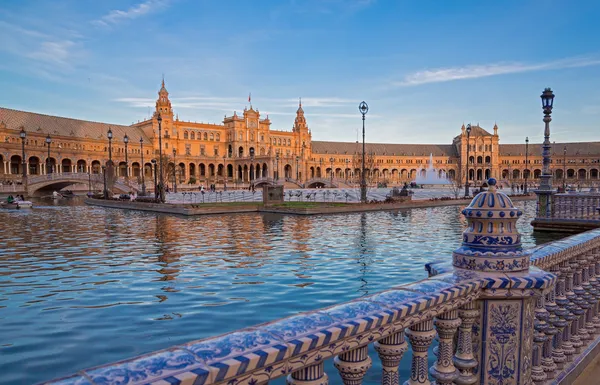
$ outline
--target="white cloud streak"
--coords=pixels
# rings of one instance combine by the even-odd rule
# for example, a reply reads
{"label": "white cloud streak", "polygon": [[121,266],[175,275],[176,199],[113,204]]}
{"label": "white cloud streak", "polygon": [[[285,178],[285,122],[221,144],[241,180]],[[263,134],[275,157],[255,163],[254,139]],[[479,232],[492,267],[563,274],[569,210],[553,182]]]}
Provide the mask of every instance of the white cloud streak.
{"label": "white cloud streak", "polygon": [[137,4],[124,11],[125,10],[111,10],[110,12],[99,19],[92,22],[94,24],[101,26],[105,26],[115,25],[126,20],[132,20],[164,8],[168,6],[170,1],[168,0],[147,0],[147,1]]}
{"label": "white cloud streak", "polygon": [[600,59],[586,58],[570,58],[561,60],[538,64],[512,63],[501,63],[481,65],[472,65],[461,67],[453,67],[419,71],[406,76],[402,81],[393,83],[396,86],[415,86],[424,84],[444,82],[459,80],[473,79],[501,75],[528,72],[593,66],[600,65]]}

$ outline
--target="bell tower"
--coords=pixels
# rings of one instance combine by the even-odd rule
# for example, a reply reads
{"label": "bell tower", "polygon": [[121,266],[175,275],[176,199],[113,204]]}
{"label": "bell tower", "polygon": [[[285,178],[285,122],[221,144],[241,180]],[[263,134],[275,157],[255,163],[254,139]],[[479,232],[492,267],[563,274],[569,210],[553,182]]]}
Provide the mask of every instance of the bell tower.
{"label": "bell tower", "polygon": [[308,129],[308,128],[305,117],[304,116],[304,111],[303,111],[301,99],[299,99],[299,108],[297,109],[296,116],[293,129],[293,132],[302,133],[307,133]]}
{"label": "bell tower", "polygon": [[158,98],[156,102],[156,113],[160,114],[164,122],[165,121],[173,121],[173,113],[171,103],[169,99],[169,94],[165,87],[164,77],[163,76],[161,87],[158,93]]}

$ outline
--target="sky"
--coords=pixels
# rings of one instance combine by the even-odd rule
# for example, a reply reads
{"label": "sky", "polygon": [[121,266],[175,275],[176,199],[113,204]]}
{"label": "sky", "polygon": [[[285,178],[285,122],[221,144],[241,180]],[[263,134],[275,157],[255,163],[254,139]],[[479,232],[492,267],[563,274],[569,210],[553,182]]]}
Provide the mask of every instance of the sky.
{"label": "sky", "polygon": [[463,123],[477,124],[490,131],[497,122],[501,143],[541,142],[544,138],[540,94],[548,86],[556,92],[550,141],[599,141],[600,107],[600,1],[543,1],[317,0],[52,0],[1,0],[0,9],[0,107],[109,123],[129,124],[147,118],[153,108],[163,75],[175,111],[181,120],[216,123],[248,106],[249,93],[253,107],[272,120],[272,129],[291,130],[300,96],[313,140],[357,141],[362,123],[358,105],[364,99],[370,107],[366,119],[366,141],[386,143],[451,143]]}

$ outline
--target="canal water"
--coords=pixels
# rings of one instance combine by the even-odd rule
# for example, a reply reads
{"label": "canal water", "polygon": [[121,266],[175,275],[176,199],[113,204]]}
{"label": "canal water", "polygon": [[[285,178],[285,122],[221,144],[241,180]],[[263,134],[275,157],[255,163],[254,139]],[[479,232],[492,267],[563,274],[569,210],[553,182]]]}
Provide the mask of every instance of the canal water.
{"label": "canal water", "polygon": [[[69,374],[81,369],[122,359],[197,339],[214,336],[240,328],[353,299],[400,284],[426,278],[424,262],[447,258],[458,245],[466,222],[459,215],[462,206],[452,206],[384,212],[314,216],[288,216],[258,213],[203,217],[185,217],[90,207],[75,200],[70,202],[41,201],[31,212],[0,210],[0,232],[2,236],[0,254],[0,384],[29,384]],[[534,214],[535,202],[516,203],[525,213],[519,224],[525,246],[532,246],[553,238],[535,239],[529,224]],[[369,375],[378,376],[372,368]]]}

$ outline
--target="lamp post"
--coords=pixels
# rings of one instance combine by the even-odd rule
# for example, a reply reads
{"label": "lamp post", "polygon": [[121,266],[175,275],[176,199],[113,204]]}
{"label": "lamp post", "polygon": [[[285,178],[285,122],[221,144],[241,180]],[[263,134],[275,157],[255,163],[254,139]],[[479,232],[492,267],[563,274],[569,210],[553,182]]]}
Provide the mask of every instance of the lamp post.
{"label": "lamp post", "polygon": [[228,190],[227,189],[227,185],[226,184],[228,175],[227,174],[227,167],[226,160],[226,156],[224,153],[223,160],[223,181],[224,191]]}
{"label": "lamp post", "polygon": [[141,170],[142,190],[142,196],[145,196],[146,194],[145,177],[145,167],[143,155],[143,139],[141,136],[140,140],[141,154]]}
{"label": "lamp post", "polygon": [[279,177],[279,170],[278,166],[279,158],[279,153],[277,153],[276,156],[276,167],[275,180],[277,184]]}
{"label": "lamp post", "polygon": [[156,159],[152,159],[151,162],[153,166],[154,176],[154,188],[155,200],[158,200],[159,198],[159,194],[157,182],[157,163]]}
{"label": "lamp post", "polygon": [[158,112],[157,117],[158,126],[159,146],[159,161],[158,159],[159,173],[160,183],[158,187],[159,193],[160,202],[163,203],[165,202],[164,195],[163,181],[162,162],[163,164],[162,157],[162,137],[161,130],[162,118],[160,114]]}
{"label": "lamp post", "polygon": [[128,166],[128,145],[129,139],[127,135],[125,134],[124,138],[125,150],[125,158],[126,168],[125,177],[127,178],[129,177]]}
{"label": "lamp post", "polygon": [[331,166],[330,175],[330,187],[333,187],[333,173],[334,171],[333,166],[334,159],[332,156],[330,159]]}
{"label": "lamp post", "polygon": [[49,134],[48,134],[45,140],[46,143],[48,148],[48,153],[46,161],[46,174],[52,173],[52,170],[50,170],[50,148],[52,140]]}
{"label": "lamp post", "polygon": [[566,161],[567,147],[565,146],[563,150],[563,192],[567,191],[566,190]]}
{"label": "lamp post", "polygon": [[106,166],[103,165],[102,167],[103,181],[103,196],[105,200],[108,199],[108,193],[106,179]]}
{"label": "lamp post", "polygon": [[25,140],[27,135],[24,129],[25,128],[21,128],[20,133],[20,137],[22,141],[22,173],[23,183],[26,183],[27,172],[26,168],[25,151]]}
{"label": "lamp post", "polygon": [[466,125],[467,139],[467,152],[466,167],[466,171],[465,192],[465,197],[469,197],[469,172],[470,152],[470,139],[471,127],[470,123]]}
{"label": "lamp post", "polygon": [[297,168],[296,177],[296,181],[300,180],[299,179],[299,158],[300,160],[299,156],[296,156],[296,170]]}
{"label": "lamp post", "polygon": [[550,139],[550,129],[551,115],[553,107],[553,100],[555,96],[550,88],[546,88],[543,92],[541,96],[544,116],[543,120],[545,124],[544,136],[543,151],[542,153],[543,157],[543,169],[541,179],[540,190],[552,191],[551,181],[550,164],[550,151],[551,147],[549,137]]}
{"label": "lamp post", "polygon": [[113,134],[111,129],[109,126],[109,129],[107,133],[107,135],[109,142],[109,149],[108,147],[109,153],[109,163],[112,164],[112,142]]}
{"label": "lamp post", "polygon": [[369,109],[367,103],[364,101],[359,104],[359,110],[362,116],[362,154],[361,177],[361,186],[360,184],[361,192],[361,202],[366,204],[367,198],[367,191],[365,169],[365,116],[368,112]]}
{"label": "lamp post", "polygon": [[528,148],[529,140],[527,136],[525,141],[526,143],[525,163],[526,163],[524,179],[525,181],[523,193],[526,195],[528,194],[528,182],[529,170],[528,165],[529,167],[528,158]]}
{"label": "lamp post", "polygon": [[173,172],[173,179],[174,177],[173,183],[173,187],[174,193],[177,193],[177,172],[176,153],[176,149],[173,149],[173,165],[174,163]]}
{"label": "lamp post", "polygon": [[345,180],[347,184],[349,169],[348,171],[348,167],[349,159],[346,159],[345,161],[346,165],[346,169],[344,170]]}

